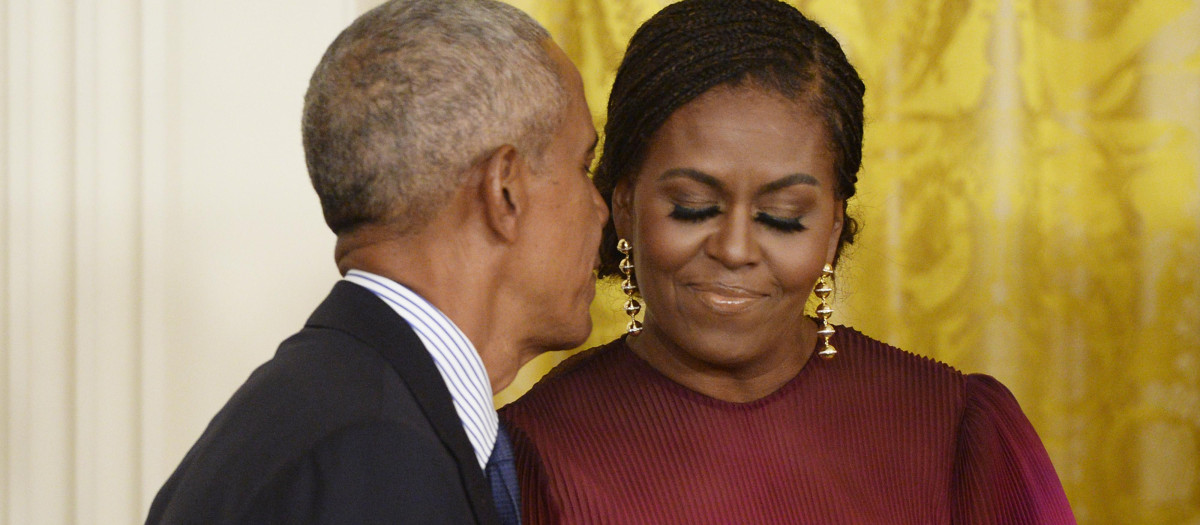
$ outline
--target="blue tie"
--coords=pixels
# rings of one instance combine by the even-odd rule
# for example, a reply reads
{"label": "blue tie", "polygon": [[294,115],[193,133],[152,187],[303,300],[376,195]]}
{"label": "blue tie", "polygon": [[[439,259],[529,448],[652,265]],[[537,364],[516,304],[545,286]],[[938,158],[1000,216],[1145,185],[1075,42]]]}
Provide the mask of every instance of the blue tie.
{"label": "blue tie", "polygon": [[501,421],[495,445],[486,467],[485,472],[490,482],[494,501],[502,524],[507,525],[520,525],[519,485],[518,486],[511,445],[503,422]]}

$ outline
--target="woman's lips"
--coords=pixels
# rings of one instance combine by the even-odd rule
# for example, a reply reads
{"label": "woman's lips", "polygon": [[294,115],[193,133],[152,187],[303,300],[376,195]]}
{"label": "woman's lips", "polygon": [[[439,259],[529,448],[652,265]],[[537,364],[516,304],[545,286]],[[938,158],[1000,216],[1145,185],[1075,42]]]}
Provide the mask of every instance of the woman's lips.
{"label": "woman's lips", "polygon": [[727,314],[733,314],[743,312],[751,307],[767,295],[740,287],[721,284],[694,284],[689,286],[705,306],[718,313]]}

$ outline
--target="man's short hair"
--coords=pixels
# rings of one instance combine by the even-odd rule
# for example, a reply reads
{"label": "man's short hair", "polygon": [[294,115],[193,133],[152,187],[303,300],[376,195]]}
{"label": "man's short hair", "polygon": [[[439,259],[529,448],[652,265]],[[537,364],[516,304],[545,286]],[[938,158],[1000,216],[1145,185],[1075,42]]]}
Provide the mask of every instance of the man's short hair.
{"label": "man's short hair", "polygon": [[392,0],[359,17],[334,40],[313,73],[305,99],[302,132],[308,170],[329,227],[339,235],[367,223],[388,224],[406,233],[424,226],[460,186],[469,168],[504,144],[513,145],[535,165],[560,124],[566,106],[565,89],[554,62],[543,46],[550,37],[546,30],[519,9],[493,0]]}

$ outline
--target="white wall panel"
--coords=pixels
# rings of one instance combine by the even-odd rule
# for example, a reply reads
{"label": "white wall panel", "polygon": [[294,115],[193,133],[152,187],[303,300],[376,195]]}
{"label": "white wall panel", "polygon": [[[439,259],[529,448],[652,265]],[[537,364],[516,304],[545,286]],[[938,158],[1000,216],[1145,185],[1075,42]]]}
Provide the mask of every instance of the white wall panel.
{"label": "white wall panel", "polygon": [[155,492],[229,395],[284,337],[296,330],[338,276],[332,260],[333,238],[321,221],[318,202],[308,184],[300,142],[299,119],[307,78],[328,43],[359,9],[355,0],[214,0],[0,0],[0,248],[0,524],[77,523],[128,523],[141,521]]}
{"label": "white wall panel", "polygon": [[157,198],[162,198],[161,278],[147,294],[161,294],[161,352],[163,428],[161,454],[147,470],[146,485],[152,493],[165,479],[222,404],[256,366],[270,357],[279,341],[296,330],[338,276],[331,259],[333,238],[321,220],[318,202],[309,185],[300,141],[299,120],[307,79],[326,46],[355,13],[345,2],[244,1],[173,2],[167,8],[165,118],[166,171]]}

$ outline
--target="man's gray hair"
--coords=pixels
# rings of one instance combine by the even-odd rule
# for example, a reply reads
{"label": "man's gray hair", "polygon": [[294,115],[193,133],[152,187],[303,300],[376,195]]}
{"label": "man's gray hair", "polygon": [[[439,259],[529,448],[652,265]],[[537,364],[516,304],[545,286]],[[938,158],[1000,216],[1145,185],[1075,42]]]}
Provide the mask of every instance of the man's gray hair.
{"label": "man's gray hair", "polygon": [[329,227],[338,234],[368,223],[389,224],[406,233],[424,226],[463,182],[469,168],[506,143],[515,147],[536,165],[563,118],[566,105],[565,88],[556,65],[543,46],[550,34],[521,10],[493,0],[392,0],[359,17],[333,41],[314,72],[305,99],[302,127],[307,166]]}

